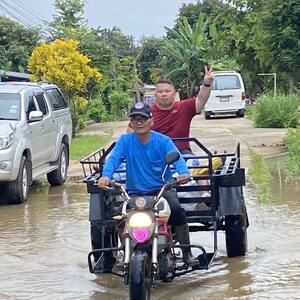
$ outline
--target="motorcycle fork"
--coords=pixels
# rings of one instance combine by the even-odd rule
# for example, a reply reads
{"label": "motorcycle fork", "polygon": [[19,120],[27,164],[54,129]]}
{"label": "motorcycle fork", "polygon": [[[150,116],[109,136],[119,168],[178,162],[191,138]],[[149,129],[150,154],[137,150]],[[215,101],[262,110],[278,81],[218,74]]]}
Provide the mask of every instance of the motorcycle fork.
{"label": "motorcycle fork", "polygon": [[158,229],[158,225],[156,224],[154,232],[154,235],[152,245],[152,264],[151,281],[153,285],[155,283],[155,279],[157,274],[158,256],[158,234],[159,236]]}

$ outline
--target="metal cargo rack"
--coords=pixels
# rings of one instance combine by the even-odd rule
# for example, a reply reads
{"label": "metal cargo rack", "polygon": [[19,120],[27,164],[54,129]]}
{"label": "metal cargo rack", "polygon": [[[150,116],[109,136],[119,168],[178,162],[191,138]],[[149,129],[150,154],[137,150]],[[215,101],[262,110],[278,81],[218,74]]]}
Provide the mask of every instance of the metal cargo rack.
{"label": "metal cargo rack", "polygon": [[[188,141],[195,144],[197,147],[205,153],[205,155],[194,155],[189,158],[185,158],[186,160],[193,159],[207,159],[208,163],[205,165],[196,167],[190,166],[189,169],[199,169],[208,168],[208,175],[193,176],[197,179],[210,179],[213,177],[221,177],[235,175],[239,167],[240,169],[240,145],[237,141],[232,152],[228,152],[219,154],[213,154],[201,143],[195,138],[174,138],[173,141]],[[102,172],[103,166],[108,155],[111,152],[115,145],[115,142],[110,145],[109,149],[100,148],[95,151],[81,160],[80,162],[82,166],[84,178],[85,183],[98,177],[99,177]],[[213,170],[212,161],[213,157],[221,157],[224,161],[222,167],[216,170]],[[115,172],[125,173],[125,170],[119,169]]]}

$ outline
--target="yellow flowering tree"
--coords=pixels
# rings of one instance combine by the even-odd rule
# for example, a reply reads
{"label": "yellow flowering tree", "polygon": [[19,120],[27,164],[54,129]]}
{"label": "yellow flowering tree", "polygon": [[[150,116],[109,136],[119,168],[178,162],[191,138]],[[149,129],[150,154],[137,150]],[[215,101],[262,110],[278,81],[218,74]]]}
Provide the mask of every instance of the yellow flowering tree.
{"label": "yellow flowering tree", "polygon": [[31,80],[36,81],[45,80],[56,84],[61,88],[70,104],[72,110],[73,120],[73,134],[77,131],[79,122],[75,98],[75,96],[82,95],[88,93],[87,89],[91,89],[100,82],[102,75],[98,70],[90,66],[89,65],[90,59],[85,55],[81,53],[77,50],[79,43],[78,41],[72,39],[64,41],[65,40],[56,39],[52,44],[41,44],[34,49],[28,63],[28,67],[32,74]]}

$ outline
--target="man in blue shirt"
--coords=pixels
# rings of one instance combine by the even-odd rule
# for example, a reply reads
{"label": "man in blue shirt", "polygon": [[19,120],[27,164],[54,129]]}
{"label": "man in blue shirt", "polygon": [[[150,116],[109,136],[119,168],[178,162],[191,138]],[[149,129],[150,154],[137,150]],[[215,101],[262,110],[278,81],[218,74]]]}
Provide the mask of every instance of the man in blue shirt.
{"label": "man in blue shirt", "polygon": [[[170,138],[157,132],[151,130],[151,126],[153,121],[151,109],[147,103],[138,102],[131,107],[129,112],[130,122],[134,132],[129,133],[121,136],[117,142],[111,154],[105,163],[102,175],[98,182],[99,187],[103,188],[109,185],[109,181],[120,164],[125,158],[126,162],[126,187],[129,194],[156,194],[164,184],[162,177],[163,172],[166,165],[165,158],[167,154],[178,150]],[[181,207],[175,191],[166,191],[163,195],[170,205],[171,211],[169,222],[175,229],[176,237],[180,244],[190,244],[188,225],[185,210]],[[184,160],[180,154],[180,159],[173,163],[178,174],[177,181],[187,180],[189,171]],[[197,259],[192,256],[190,248],[184,248],[183,253],[184,261],[191,266],[199,263]],[[172,179],[171,171],[168,169],[165,176],[166,179]]]}

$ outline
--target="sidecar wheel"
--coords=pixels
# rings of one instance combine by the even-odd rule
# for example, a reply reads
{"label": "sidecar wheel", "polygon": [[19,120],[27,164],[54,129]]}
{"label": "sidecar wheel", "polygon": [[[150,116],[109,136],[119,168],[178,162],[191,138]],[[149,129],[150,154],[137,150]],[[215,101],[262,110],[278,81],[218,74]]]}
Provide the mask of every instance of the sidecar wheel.
{"label": "sidecar wheel", "polygon": [[225,230],[226,244],[227,256],[230,257],[245,256],[247,251],[247,234],[248,220],[247,215],[246,208],[244,205],[243,214],[241,215],[231,215],[225,216]]}
{"label": "sidecar wheel", "polygon": [[149,258],[146,252],[137,251],[133,253],[131,257],[129,272],[129,292],[130,300],[150,300],[151,282],[151,275]]}
{"label": "sidecar wheel", "polygon": [[[116,245],[109,242],[116,239],[110,237],[114,236],[110,229],[104,229],[101,224],[100,221],[91,221],[90,226],[91,245],[93,250],[97,249],[115,247]],[[105,252],[102,257],[98,269],[95,270],[96,273],[107,273],[111,272],[114,264],[116,260],[112,252]],[[94,261],[97,262],[101,256],[100,253],[96,253],[92,255],[94,256]],[[102,234],[104,235],[102,238]]]}

